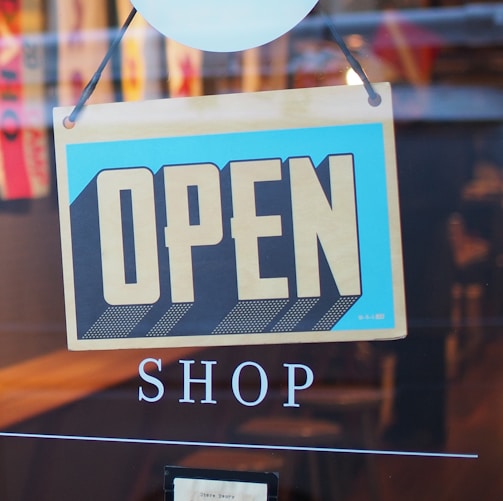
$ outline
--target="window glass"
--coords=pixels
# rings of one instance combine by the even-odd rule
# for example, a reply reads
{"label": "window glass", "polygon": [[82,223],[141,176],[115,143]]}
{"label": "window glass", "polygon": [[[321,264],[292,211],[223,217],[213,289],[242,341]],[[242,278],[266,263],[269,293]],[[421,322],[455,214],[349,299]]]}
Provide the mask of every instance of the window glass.
{"label": "window glass", "polygon": [[391,82],[408,336],[402,340],[138,349],[72,352],[68,350],[52,116],[53,107],[75,105],[133,7],[127,0],[0,0],[0,500],[165,500],[164,466],[279,473],[279,500],[382,499],[497,500],[503,497],[503,486],[499,472],[503,410],[501,391],[503,275],[503,8],[500,2],[464,2],[452,0],[322,0],[302,21],[284,35],[260,47],[234,52],[211,52],[190,48],[158,33],[138,12],[107,64],[87,105],[362,84],[334,37],[334,26],[372,82]]}

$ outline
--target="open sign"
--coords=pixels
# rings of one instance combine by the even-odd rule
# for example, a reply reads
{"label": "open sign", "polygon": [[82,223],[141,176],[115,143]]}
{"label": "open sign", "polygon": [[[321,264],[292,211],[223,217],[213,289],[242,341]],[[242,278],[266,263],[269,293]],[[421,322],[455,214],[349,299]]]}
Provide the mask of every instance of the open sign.
{"label": "open sign", "polygon": [[[319,89],[91,106],[74,130],[56,129],[56,138],[69,345],[73,349],[261,343],[306,342],[401,337],[405,334],[398,209],[389,91],[384,85],[381,90],[388,102],[371,109],[360,89]],[[347,123],[337,104],[344,92],[354,94],[353,122]],[[59,124],[68,110],[57,109],[54,123]]]}

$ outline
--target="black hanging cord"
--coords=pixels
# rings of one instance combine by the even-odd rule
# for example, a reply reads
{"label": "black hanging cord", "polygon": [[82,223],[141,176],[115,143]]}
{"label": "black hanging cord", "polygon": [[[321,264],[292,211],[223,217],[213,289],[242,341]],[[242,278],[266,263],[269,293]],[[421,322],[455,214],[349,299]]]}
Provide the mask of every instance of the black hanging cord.
{"label": "black hanging cord", "polygon": [[316,10],[323,18],[333,38],[342,51],[351,67],[357,74],[360,78],[369,96],[368,100],[369,104],[375,107],[380,105],[382,100],[380,95],[375,90],[368,78],[363,68],[356,58],[353,55],[347,46],[343,38],[338,31],[331,17],[324,12],[320,7]]}
{"label": "black hanging cord", "polygon": [[101,63],[89,82],[83,90],[77,103],[71,113],[64,119],[63,124],[68,129],[72,129],[83,107],[94,91],[101,77],[103,71],[116,48],[118,46],[129,26],[133,20],[137,12],[136,8],[133,8],[127,18],[123,25],[110,46]]}
{"label": "black hanging cord", "polygon": [[[65,127],[69,129],[73,128],[77,119],[85,104],[94,91],[108,62],[137,13],[137,9],[133,7],[131,11],[117,35],[113,41],[98,68],[82,92],[80,98],[69,116],[65,117],[63,123]],[[368,101],[373,106],[378,106],[381,102],[381,97],[374,89],[361,65],[353,55],[345,43],[343,38],[338,32],[332,19],[321,8],[316,9],[324,19],[329,29],[332,36],[341,49],[351,67],[359,76],[369,96]]]}

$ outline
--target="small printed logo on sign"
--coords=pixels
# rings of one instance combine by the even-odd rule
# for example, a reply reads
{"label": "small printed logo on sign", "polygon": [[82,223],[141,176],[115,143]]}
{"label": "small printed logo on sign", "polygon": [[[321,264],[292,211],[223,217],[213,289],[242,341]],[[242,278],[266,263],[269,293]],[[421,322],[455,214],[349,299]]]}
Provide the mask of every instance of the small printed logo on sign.
{"label": "small printed logo on sign", "polygon": [[[380,121],[358,124],[325,124],[315,127],[305,127],[228,131],[232,124],[218,125],[218,107],[214,108],[217,125],[203,134],[170,135],[169,131],[138,138],[125,126],[124,139],[114,137],[108,142],[87,140],[85,124],[79,124],[84,136],[73,142],[65,139],[59,151],[58,168],[63,168],[60,196],[67,307],[75,315],[68,320],[70,347],[77,348],[124,347],[314,341],[369,338],[403,336],[401,273],[395,230],[399,228],[396,200],[388,197],[396,188],[386,155],[385,131]],[[241,119],[252,111],[254,95],[242,96]],[[273,102],[285,99],[283,93],[260,93]],[[201,109],[213,101],[200,98]],[[66,167],[59,163],[64,156]]]}

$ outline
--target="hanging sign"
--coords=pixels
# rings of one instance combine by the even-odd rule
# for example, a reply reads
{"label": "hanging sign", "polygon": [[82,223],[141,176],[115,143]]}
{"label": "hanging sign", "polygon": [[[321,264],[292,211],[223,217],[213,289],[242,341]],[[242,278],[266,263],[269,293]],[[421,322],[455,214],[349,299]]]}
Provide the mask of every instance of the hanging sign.
{"label": "hanging sign", "polygon": [[376,87],[383,100],[379,107],[370,107],[364,87],[330,87],[87,106],[76,126],[68,131],[61,124],[72,108],[56,108],[54,117],[69,348],[82,349],[339,341],[404,337],[405,323],[399,216],[390,89],[385,83]]}

